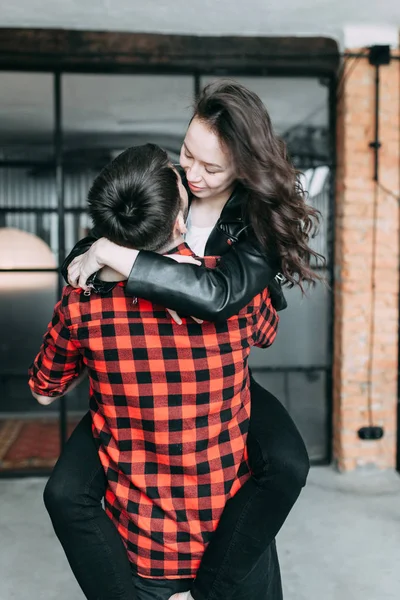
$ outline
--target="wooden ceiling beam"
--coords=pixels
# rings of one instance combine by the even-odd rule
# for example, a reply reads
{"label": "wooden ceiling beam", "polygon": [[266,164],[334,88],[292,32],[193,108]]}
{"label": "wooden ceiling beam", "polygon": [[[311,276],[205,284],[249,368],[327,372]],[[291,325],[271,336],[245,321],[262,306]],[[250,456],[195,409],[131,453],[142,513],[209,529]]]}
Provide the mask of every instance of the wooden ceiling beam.
{"label": "wooden ceiling beam", "polygon": [[263,37],[171,35],[140,33],[80,31],[55,29],[0,29],[0,68],[7,69],[125,72],[170,72],[235,73],[284,74],[288,73],[330,75],[337,72],[340,59],[337,43],[333,39],[322,37]]}

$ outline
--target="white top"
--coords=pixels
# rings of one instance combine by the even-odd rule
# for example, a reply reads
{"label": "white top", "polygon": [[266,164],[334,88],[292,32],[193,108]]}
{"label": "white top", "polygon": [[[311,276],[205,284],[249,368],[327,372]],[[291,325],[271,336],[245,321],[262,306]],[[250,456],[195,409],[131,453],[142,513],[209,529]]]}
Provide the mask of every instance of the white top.
{"label": "white top", "polygon": [[204,256],[206,244],[210,234],[214,228],[214,226],[208,227],[199,227],[191,225],[191,221],[190,210],[189,212],[186,225],[187,225],[187,232],[185,236],[185,241],[194,253],[197,256],[202,257]]}

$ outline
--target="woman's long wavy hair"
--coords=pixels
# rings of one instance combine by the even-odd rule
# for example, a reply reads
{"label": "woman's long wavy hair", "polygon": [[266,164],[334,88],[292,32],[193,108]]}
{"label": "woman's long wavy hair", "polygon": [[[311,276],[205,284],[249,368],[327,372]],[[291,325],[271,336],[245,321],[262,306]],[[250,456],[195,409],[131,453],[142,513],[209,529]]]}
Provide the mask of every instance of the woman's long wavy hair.
{"label": "woman's long wavy hair", "polygon": [[204,88],[195,106],[194,116],[208,125],[218,136],[222,144],[229,152],[237,173],[236,179],[248,192],[247,201],[245,207],[246,217],[259,243],[270,258],[275,258],[289,287],[299,285],[304,292],[303,283],[313,284],[320,277],[310,266],[310,260],[312,256],[324,262],[324,258],[308,246],[310,238],[315,236],[318,230],[320,213],[305,202],[305,194],[299,179],[299,173],[288,159],[285,143],[274,134],[269,114],[258,96],[237,82],[228,80],[222,80],[210,84]]}

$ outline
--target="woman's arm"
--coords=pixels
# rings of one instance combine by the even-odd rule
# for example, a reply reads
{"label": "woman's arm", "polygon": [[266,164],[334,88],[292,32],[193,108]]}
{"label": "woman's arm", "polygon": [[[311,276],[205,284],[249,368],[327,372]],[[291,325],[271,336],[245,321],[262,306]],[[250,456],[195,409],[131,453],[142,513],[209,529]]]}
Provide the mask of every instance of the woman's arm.
{"label": "woman's arm", "polygon": [[192,315],[208,321],[223,321],[234,315],[273,281],[278,269],[267,262],[266,257],[252,244],[247,240],[237,242],[219,261],[217,268],[209,269],[188,264],[178,264],[163,256],[145,251],[140,251],[127,281],[127,292],[131,295],[144,298],[173,309],[181,315]]}
{"label": "woman's arm", "polygon": [[[138,254],[137,250],[122,247],[114,244],[105,238],[96,238],[93,234],[78,242],[65,260],[61,268],[61,273],[66,281],[82,288],[86,289],[86,282],[89,277],[94,274],[96,275],[96,287],[97,291],[101,292],[103,287],[102,282],[106,283],[120,280],[127,279]],[[105,267],[104,273],[101,271]]]}
{"label": "woman's arm", "polygon": [[[144,298],[170,308],[182,315],[193,315],[198,318],[210,321],[222,321],[237,313],[263,289],[268,286],[272,295],[278,298],[281,308],[285,308],[283,295],[275,279],[278,269],[266,259],[265,255],[247,240],[237,242],[220,260],[217,268],[211,270],[204,267],[191,264],[180,264],[168,258],[152,252],[134,250],[120,247],[102,238],[96,241],[95,237],[88,237],[77,244],[63,265],[62,275],[67,279],[67,265],[90,247],[91,251],[77,264],[70,265],[69,282],[84,288],[88,277],[106,264],[128,278],[127,287],[127,294]],[[96,278],[96,291],[102,291],[100,280]],[[272,297],[275,308],[279,309]]]}

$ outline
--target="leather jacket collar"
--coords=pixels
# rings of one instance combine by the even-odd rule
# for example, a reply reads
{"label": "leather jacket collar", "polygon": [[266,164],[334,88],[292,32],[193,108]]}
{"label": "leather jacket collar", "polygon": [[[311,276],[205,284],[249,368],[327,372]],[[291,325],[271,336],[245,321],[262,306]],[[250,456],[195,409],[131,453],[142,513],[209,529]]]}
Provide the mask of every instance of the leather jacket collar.
{"label": "leather jacket collar", "polygon": [[[205,256],[223,256],[238,239],[247,234],[248,224],[245,213],[245,208],[247,193],[241,184],[237,184],[233,192],[225,205],[217,222],[208,239],[205,249]],[[273,305],[277,311],[283,310],[288,306],[282,290],[281,281],[277,275],[278,279],[274,278],[269,284],[269,288]],[[193,195],[188,187],[185,173],[179,165],[178,169],[182,177],[182,180],[188,192],[189,202],[189,208]]]}
{"label": "leather jacket collar", "polygon": [[222,255],[229,250],[230,246],[238,241],[240,237],[244,235],[249,225],[245,221],[244,209],[246,194],[241,185],[237,185],[234,190],[231,196],[225,205],[215,226],[208,239],[205,250],[205,255]]}
{"label": "leather jacket collar", "polygon": [[244,217],[244,207],[246,195],[246,192],[240,184],[237,184],[230,197],[225,205],[223,209],[219,220],[224,223],[242,221],[243,223]]}
{"label": "leather jacket collar", "polygon": [[[237,242],[239,238],[246,230],[248,226],[245,222],[244,208],[246,195],[246,192],[240,184],[237,184],[230,197],[225,205],[217,222],[208,239],[205,250],[205,255],[223,255],[228,251],[233,243]],[[189,187],[188,188],[185,172],[180,166],[176,166],[182,178],[182,181],[187,190],[189,199],[189,208],[193,197]]]}

